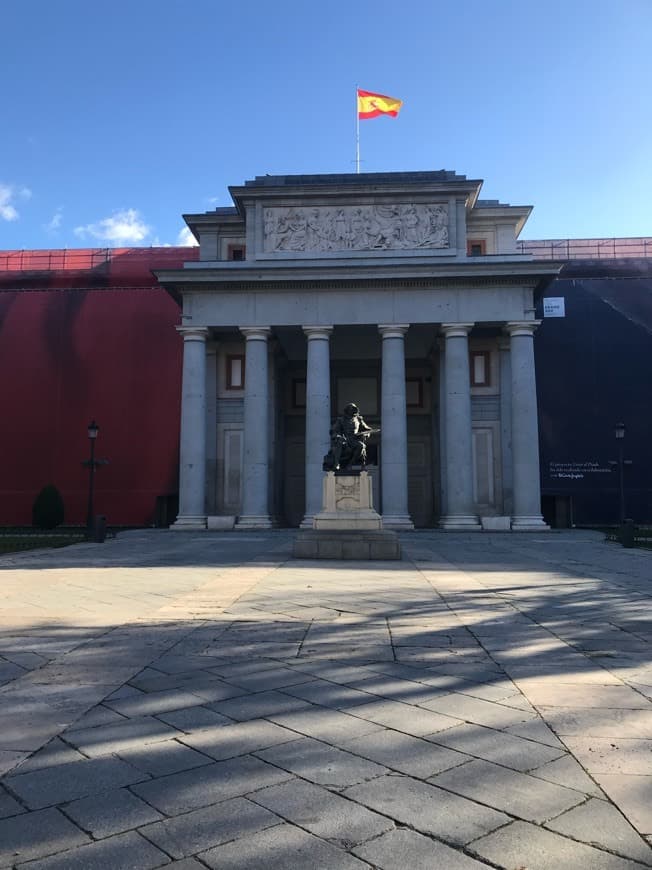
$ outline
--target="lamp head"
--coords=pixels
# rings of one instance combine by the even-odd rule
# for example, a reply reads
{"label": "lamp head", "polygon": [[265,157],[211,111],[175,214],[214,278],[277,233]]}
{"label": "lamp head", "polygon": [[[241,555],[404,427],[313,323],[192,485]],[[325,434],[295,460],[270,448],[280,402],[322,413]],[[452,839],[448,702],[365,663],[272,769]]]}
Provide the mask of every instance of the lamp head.
{"label": "lamp head", "polygon": [[99,426],[93,419],[88,425],[87,430],[89,439],[94,440],[96,439],[99,431]]}
{"label": "lamp head", "polygon": [[617,423],[615,426],[615,438],[619,440],[625,437],[625,423]]}

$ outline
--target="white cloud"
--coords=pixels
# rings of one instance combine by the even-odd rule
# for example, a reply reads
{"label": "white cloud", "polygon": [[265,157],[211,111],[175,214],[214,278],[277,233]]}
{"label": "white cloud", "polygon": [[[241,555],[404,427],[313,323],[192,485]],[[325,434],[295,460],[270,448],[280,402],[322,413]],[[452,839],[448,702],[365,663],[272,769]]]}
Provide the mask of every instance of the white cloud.
{"label": "white cloud", "polygon": [[16,221],[19,217],[19,213],[13,202],[18,198],[26,200],[32,196],[31,191],[27,188],[22,188],[18,189],[12,185],[0,183],[0,217],[6,221]]}
{"label": "white cloud", "polygon": [[44,225],[46,231],[54,233],[60,228],[62,221],[62,207],[58,207],[52,218],[48,223]]}
{"label": "white cloud", "polygon": [[180,230],[177,239],[177,244],[181,246],[198,246],[198,243],[190,229],[186,226]]}
{"label": "white cloud", "polygon": [[151,227],[144,222],[139,212],[134,209],[123,209],[115,212],[110,216],[102,219],[97,222],[74,228],[74,234],[81,238],[89,237],[105,243],[109,246],[126,246],[135,245],[144,241],[151,232]]}

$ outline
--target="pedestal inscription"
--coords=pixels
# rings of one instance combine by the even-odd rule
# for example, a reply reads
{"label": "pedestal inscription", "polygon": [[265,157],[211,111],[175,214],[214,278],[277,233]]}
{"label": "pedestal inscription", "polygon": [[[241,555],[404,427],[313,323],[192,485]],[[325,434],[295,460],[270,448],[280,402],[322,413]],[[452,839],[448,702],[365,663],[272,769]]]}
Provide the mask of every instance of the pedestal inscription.
{"label": "pedestal inscription", "polygon": [[324,476],[323,491],[323,508],[314,518],[313,525],[314,529],[369,530],[382,528],[382,519],[373,508],[371,477],[365,470],[358,475],[345,475],[329,472]]}

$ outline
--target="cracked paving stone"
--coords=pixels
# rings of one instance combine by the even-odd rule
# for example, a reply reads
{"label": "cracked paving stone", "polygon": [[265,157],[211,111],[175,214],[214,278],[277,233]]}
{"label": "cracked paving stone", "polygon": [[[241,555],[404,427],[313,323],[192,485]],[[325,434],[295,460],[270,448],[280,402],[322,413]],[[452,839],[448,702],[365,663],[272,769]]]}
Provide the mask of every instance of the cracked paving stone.
{"label": "cracked paving stone", "polygon": [[51,808],[28,813],[0,821],[0,866],[4,867],[11,866],[15,863],[31,860],[89,842],[90,838],[56,809]]}
{"label": "cracked paving stone", "polygon": [[320,837],[346,849],[393,829],[394,825],[391,821],[355,803],[316,785],[298,780],[293,780],[256,792],[252,799],[282,817]]}
{"label": "cracked paving stone", "polygon": [[281,768],[318,784],[335,788],[340,788],[379,776],[387,772],[385,767],[311,738],[303,738],[290,743],[286,743],[256,753],[257,756]]}
{"label": "cracked paving stone", "polygon": [[215,870],[253,870],[253,868],[265,868],[265,870],[304,870],[313,866],[321,870],[363,870],[369,866],[338,848],[292,825],[282,824],[247,838],[215,848],[201,854],[201,860]]}
{"label": "cracked paving stone", "polygon": [[32,809],[38,809],[111,789],[130,785],[146,779],[147,775],[121,760],[113,757],[106,757],[63,764],[9,777],[4,781],[8,788]]}
{"label": "cracked paving stone", "polygon": [[345,790],[344,795],[425,834],[431,834],[456,845],[463,845],[507,823],[510,819],[505,814],[449,792],[430,784],[401,775],[388,775]]}
{"label": "cracked paving stone", "polygon": [[490,867],[483,862],[469,857],[442,843],[407,829],[399,829],[388,833],[368,843],[353,849],[353,853],[380,870],[393,870],[408,867],[412,870],[434,870],[439,867],[443,870],[479,870]]}
{"label": "cracked paving stone", "polygon": [[176,815],[249,793],[261,788],[284,781],[291,778],[290,774],[251,756],[246,756],[219,762],[134,785],[131,790],[157,809],[168,815]]}
{"label": "cracked paving stone", "polygon": [[468,755],[436,744],[428,740],[415,737],[393,730],[385,730],[341,744],[342,749],[384,765],[391,769],[421,779],[426,779],[436,774],[471,760]]}
{"label": "cracked paving stone", "polygon": [[244,798],[236,798],[146,826],[140,830],[145,837],[174,858],[180,858],[196,854],[226,842],[246,838],[263,829],[280,824],[282,820],[272,812]]}
{"label": "cracked paving stone", "polygon": [[204,753],[217,760],[221,760],[247,754],[273,746],[297,740],[297,733],[265,720],[260,719],[208,729],[202,729],[179,737],[180,742]]}
{"label": "cracked paving stone", "polygon": [[469,847],[473,853],[502,868],[526,868],[526,870],[557,870],[568,868],[574,870],[636,870],[642,868],[640,864],[574,841],[565,837],[529,823],[517,821],[491,834],[476,841]]}
{"label": "cracked paving stone", "polygon": [[477,800],[518,817],[532,822],[542,822],[586,800],[586,796],[579,792],[482,760],[474,760],[466,764],[435,776],[429,782],[471,799]]}
{"label": "cracked paving stone", "polygon": [[124,719],[118,723],[73,731],[66,731],[64,735],[66,742],[77,748],[87,756],[98,757],[121,752],[128,749],[139,748],[147,744],[169,740],[181,734],[178,730],[152,717],[141,717],[132,719]]}
{"label": "cracked paving stone", "polygon": [[124,788],[122,788],[79,799],[62,806],[63,812],[84,830],[90,833],[94,838],[99,839],[137,828],[162,818],[161,814]]}
{"label": "cracked paving stone", "polygon": [[26,870],[108,870],[152,870],[163,865],[169,865],[168,856],[135,832],[129,832],[78,847],[68,851],[24,865]]}
{"label": "cracked paving stone", "polygon": [[593,798],[588,802],[569,811],[547,823],[546,827],[556,832],[595,846],[600,847],[652,866],[652,849],[612,804]]}

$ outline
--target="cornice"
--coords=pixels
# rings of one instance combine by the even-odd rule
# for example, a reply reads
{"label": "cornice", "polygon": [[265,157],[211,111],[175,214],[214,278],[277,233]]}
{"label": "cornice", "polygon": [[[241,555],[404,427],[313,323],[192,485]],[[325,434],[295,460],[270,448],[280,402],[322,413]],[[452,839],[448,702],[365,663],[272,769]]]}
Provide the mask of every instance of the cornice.
{"label": "cornice", "polygon": [[285,263],[259,264],[249,261],[236,263],[212,264],[180,270],[160,270],[153,272],[162,285],[170,289],[199,290],[203,288],[246,291],[253,289],[307,289],[352,287],[367,287],[371,284],[378,287],[429,287],[455,284],[488,285],[524,284],[533,286],[543,279],[555,277],[564,263],[553,261],[503,261],[489,264],[484,257],[482,263],[465,261],[417,263],[413,262],[373,265],[355,264],[350,261],[337,265],[331,261],[290,266]]}

